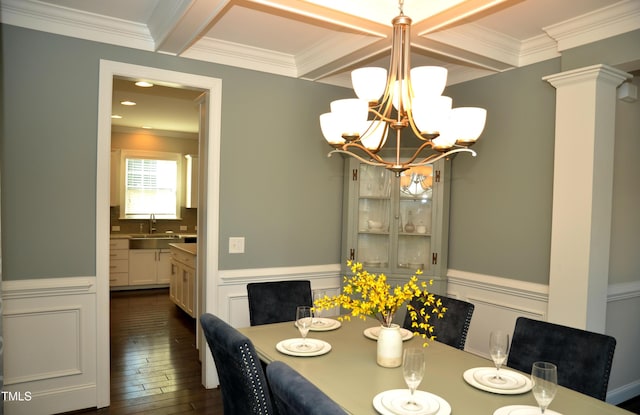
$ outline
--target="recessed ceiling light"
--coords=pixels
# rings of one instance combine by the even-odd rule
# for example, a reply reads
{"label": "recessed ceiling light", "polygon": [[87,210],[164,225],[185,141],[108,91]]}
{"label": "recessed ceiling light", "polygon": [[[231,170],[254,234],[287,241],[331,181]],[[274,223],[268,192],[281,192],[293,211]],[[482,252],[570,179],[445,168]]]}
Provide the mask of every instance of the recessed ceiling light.
{"label": "recessed ceiling light", "polygon": [[141,87],[147,88],[149,87],[153,87],[154,85],[155,84],[145,81],[139,81],[135,83],[136,86]]}
{"label": "recessed ceiling light", "polygon": [[123,117],[121,115],[113,114],[111,116],[112,119],[122,119]]}
{"label": "recessed ceiling light", "polygon": [[123,105],[128,106],[132,106],[137,105],[136,102],[131,101],[127,100],[119,102]]}
{"label": "recessed ceiling light", "polygon": [[153,129],[153,128],[152,126],[144,125],[141,127],[144,129]]}

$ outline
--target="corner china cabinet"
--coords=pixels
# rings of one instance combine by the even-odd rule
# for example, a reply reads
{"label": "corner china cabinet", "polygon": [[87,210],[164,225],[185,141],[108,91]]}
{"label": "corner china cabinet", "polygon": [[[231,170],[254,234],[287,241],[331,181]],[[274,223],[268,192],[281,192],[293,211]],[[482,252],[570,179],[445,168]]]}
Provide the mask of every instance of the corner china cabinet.
{"label": "corner china cabinet", "polygon": [[392,286],[403,284],[420,268],[423,272],[419,280],[434,280],[428,291],[439,294],[446,294],[446,273],[448,238],[449,192],[448,170],[451,161],[441,159],[432,165],[416,167],[406,171],[399,177],[389,170],[363,163],[350,157],[345,163],[345,184],[343,228],[343,275],[351,275],[346,263],[349,259],[361,262],[366,270],[372,273],[384,273]]}

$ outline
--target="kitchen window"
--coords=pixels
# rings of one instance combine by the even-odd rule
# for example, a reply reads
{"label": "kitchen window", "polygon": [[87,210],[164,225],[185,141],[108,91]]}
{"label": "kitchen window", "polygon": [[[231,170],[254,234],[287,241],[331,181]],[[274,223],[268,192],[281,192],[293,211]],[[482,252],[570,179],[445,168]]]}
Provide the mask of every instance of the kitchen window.
{"label": "kitchen window", "polygon": [[179,219],[179,210],[181,173],[181,154],[175,153],[147,152],[123,150],[121,160],[123,183],[121,191],[122,203],[121,219],[148,219],[152,214],[158,219]]}

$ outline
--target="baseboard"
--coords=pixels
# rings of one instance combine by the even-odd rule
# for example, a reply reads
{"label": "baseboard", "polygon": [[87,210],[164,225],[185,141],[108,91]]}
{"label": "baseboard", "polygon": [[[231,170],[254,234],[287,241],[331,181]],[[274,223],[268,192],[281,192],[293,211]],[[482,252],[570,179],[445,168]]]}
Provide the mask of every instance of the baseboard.
{"label": "baseboard", "polygon": [[606,401],[614,405],[617,405],[635,397],[640,396],[640,380],[636,381],[613,390],[608,391]]}

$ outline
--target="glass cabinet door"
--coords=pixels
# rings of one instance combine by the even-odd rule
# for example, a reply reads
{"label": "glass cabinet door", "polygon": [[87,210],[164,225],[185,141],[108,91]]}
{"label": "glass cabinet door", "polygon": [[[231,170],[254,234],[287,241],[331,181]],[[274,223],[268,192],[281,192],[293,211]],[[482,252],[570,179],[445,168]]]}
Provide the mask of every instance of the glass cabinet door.
{"label": "glass cabinet door", "polygon": [[448,161],[440,159],[436,164],[409,169],[398,177],[392,172],[381,167],[374,167],[355,159],[349,159],[345,164],[343,212],[343,270],[347,276],[350,272],[345,263],[350,259],[363,263],[366,270],[373,273],[385,273],[389,281],[395,284],[402,284],[420,268],[423,274],[420,279],[434,281],[433,292],[446,293],[446,274],[448,235],[448,202],[449,198]]}
{"label": "glass cabinet door", "polygon": [[365,268],[385,268],[389,266],[392,217],[391,181],[392,175],[388,170],[362,164],[359,169],[357,244],[357,261],[362,262]]}
{"label": "glass cabinet door", "polygon": [[396,257],[397,261],[396,266],[413,273],[418,269],[423,270],[425,274],[431,274],[431,238],[433,215],[432,205],[433,201],[433,166],[420,166],[403,172],[398,182],[399,188],[398,227],[398,240]]}

